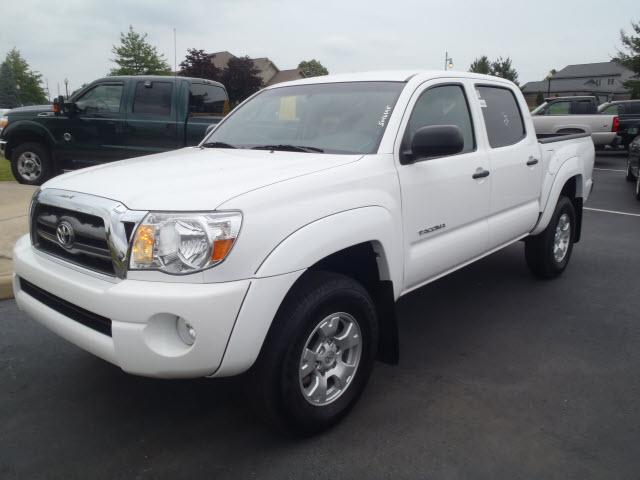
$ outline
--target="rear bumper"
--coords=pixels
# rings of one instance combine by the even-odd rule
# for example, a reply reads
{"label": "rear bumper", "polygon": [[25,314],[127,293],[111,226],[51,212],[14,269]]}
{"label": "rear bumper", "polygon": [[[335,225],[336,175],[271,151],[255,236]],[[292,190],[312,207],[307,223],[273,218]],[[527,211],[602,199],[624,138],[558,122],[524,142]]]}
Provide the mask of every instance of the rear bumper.
{"label": "rear bumper", "polygon": [[[225,350],[242,304],[249,287],[250,280],[211,284],[171,283],[125,280],[114,282],[98,278],[60,264],[34,250],[27,236],[23,236],[16,244],[14,251],[14,293],[18,306],[34,319],[67,340],[130,373],[146,376],[168,378],[202,377],[213,374],[221,364]],[[111,336],[87,325],[54,302],[47,302],[35,295],[33,289],[22,289],[20,279],[77,308],[110,321]],[[195,343],[190,347],[179,338],[175,325],[177,317],[185,318],[195,329],[197,334]]]}

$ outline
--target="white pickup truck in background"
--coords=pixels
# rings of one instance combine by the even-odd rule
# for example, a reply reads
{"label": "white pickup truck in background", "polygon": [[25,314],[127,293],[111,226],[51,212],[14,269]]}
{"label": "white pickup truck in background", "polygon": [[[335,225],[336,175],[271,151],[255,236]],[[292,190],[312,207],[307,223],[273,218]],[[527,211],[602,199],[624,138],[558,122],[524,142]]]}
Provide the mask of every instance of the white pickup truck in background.
{"label": "white pickup truck in background", "polygon": [[556,97],[547,99],[539,106],[531,112],[534,126],[539,137],[553,136],[563,134],[589,133],[595,146],[601,148],[607,145],[614,145],[617,139],[619,127],[619,119],[617,115],[599,114],[596,96],[576,97]]}
{"label": "white pickup truck in background", "polygon": [[540,142],[519,87],[503,79],[469,73],[443,72],[381,72],[311,78],[272,86],[255,94],[227,116],[200,146],[75,171],[50,180],[34,195],[30,211],[31,233],[17,242],[14,253],[14,292],[19,307],[55,333],[132,374],[167,378],[222,377],[246,373],[248,394],[269,420],[290,431],[307,434],[325,429],[342,418],[364,390],[375,359],[393,363],[399,359],[394,304],[401,296],[521,239],[527,264],[534,274],[549,279],[563,272],[580,237],[583,205],[591,192],[594,147],[587,133],[546,138]]}

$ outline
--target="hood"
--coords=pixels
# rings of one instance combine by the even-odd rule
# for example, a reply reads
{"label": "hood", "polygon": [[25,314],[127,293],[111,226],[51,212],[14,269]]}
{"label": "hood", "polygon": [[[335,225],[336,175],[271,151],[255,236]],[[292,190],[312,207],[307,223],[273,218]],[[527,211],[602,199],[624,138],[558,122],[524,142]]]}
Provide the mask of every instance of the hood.
{"label": "hood", "polygon": [[8,114],[35,114],[45,112],[53,112],[53,106],[50,104],[46,105],[40,105],[19,107],[9,110]]}
{"label": "hood", "polygon": [[362,155],[342,155],[255,150],[214,149],[190,147],[180,150],[115,162],[79,170],[59,176],[45,183],[42,188],[53,188],[90,194],[116,200],[135,210],[163,210],[167,211],[212,210],[231,198],[268,185],[357,161]]}

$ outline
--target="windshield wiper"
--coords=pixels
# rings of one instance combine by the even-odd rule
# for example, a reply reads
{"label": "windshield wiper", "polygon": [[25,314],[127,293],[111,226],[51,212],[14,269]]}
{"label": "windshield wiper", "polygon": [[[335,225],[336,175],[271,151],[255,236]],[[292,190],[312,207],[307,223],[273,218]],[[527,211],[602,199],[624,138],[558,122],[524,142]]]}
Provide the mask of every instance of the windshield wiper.
{"label": "windshield wiper", "polygon": [[278,145],[261,145],[253,147],[251,149],[264,150],[270,150],[291,151],[296,152],[319,153],[324,153],[324,150],[320,148],[309,146],[303,146],[287,144],[280,144]]}
{"label": "windshield wiper", "polygon": [[235,149],[239,148],[235,146],[224,142],[219,142],[215,141],[217,142],[212,142],[206,143],[201,146],[204,148],[227,148]]}

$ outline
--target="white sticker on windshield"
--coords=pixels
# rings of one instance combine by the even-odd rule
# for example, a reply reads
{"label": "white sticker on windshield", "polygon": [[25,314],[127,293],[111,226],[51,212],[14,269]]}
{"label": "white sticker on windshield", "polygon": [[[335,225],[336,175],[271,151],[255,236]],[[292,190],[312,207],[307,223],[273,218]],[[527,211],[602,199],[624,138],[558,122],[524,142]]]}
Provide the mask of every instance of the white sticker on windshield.
{"label": "white sticker on windshield", "polygon": [[479,101],[481,108],[487,108],[487,105],[485,100],[484,99],[480,99]]}
{"label": "white sticker on windshield", "polygon": [[386,121],[389,116],[392,109],[392,107],[388,105],[387,105],[383,113],[379,122],[378,123],[379,126],[384,127]]}

